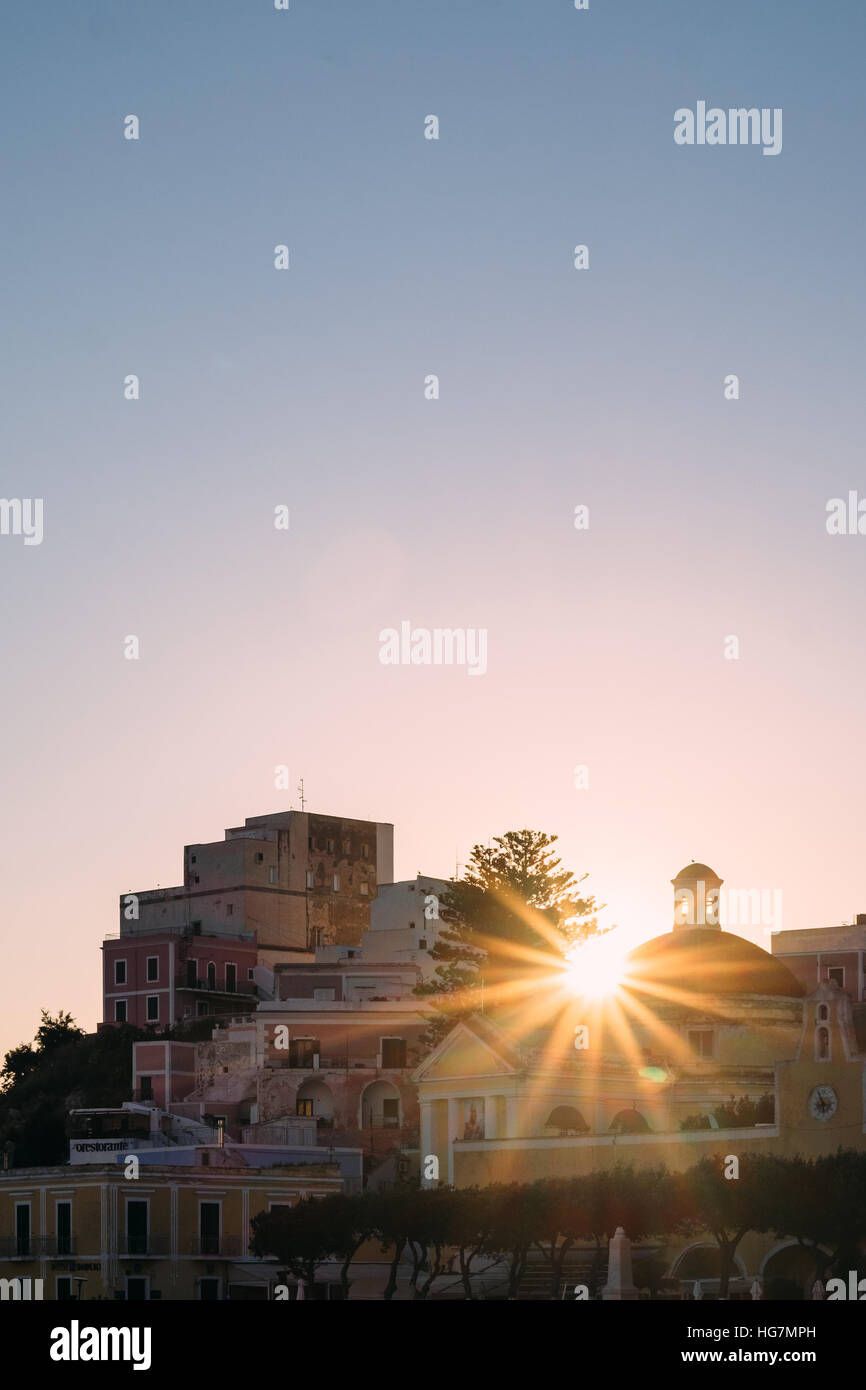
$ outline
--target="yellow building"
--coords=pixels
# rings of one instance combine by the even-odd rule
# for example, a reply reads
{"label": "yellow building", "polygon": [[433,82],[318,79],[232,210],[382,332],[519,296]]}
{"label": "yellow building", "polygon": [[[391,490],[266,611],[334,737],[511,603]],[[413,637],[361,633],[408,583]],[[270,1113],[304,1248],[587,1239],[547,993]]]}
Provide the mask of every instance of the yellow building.
{"label": "yellow building", "polygon": [[43,1299],[183,1299],[267,1298],[276,1276],[275,1266],[248,1253],[250,1220],[262,1210],[341,1190],[341,1176],[337,1164],[312,1163],[257,1169],[221,1166],[215,1165],[140,1167],[138,1179],[126,1178],[124,1166],[82,1165],[11,1170],[0,1173],[0,1280],[42,1280]]}
{"label": "yellow building", "polygon": [[[709,1153],[813,1155],[866,1146],[866,1052],[858,1043],[850,997],[827,980],[809,995],[782,961],[718,925],[712,908],[721,882],[705,865],[690,865],[674,881],[677,910],[673,931],[640,946],[627,957],[611,992],[594,1001],[581,989],[579,952],[572,979],[561,986],[555,975],[524,1004],[460,1023],[418,1067],[422,1166],[429,1155],[438,1159],[438,1179],[462,1187],[575,1175],[623,1164],[684,1169]],[[742,1279],[801,1270],[798,1257],[778,1258],[792,1243],[749,1238],[741,1250]],[[713,1112],[740,1102],[748,1123],[719,1128]],[[671,1273],[696,1263],[688,1250],[678,1249],[671,1255]]]}

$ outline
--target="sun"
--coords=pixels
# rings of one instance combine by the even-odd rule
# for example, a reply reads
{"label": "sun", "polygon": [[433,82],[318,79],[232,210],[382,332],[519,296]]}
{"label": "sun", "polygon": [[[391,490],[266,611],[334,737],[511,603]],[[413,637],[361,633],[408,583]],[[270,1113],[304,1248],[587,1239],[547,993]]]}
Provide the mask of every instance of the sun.
{"label": "sun", "polygon": [[623,978],[625,970],[625,955],[615,930],[592,938],[571,948],[567,954],[566,975],[566,985],[575,996],[597,999],[615,994]]}

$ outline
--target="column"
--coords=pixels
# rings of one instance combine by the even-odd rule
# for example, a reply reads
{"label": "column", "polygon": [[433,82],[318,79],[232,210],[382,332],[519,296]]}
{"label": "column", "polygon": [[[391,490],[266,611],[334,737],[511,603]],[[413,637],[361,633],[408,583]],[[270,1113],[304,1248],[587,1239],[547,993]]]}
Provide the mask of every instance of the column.
{"label": "column", "polygon": [[486,1096],[484,1102],[484,1139],[494,1139],[498,1137],[498,1111],[500,1098],[496,1096]]}
{"label": "column", "polygon": [[420,1162],[422,1186],[431,1186],[435,1185],[432,1179],[425,1179],[425,1165],[428,1156],[434,1154],[433,1102],[428,1100],[420,1101]]}
{"label": "column", "polygon": [[454,1142],[459,1136],[459,1104],[457,1099],[449,1097],[447,1104],[448,1108],[447,1119],[448,1131],[447,1138],[448,1170],[447,1180],[450,1186],[454,1183]]}

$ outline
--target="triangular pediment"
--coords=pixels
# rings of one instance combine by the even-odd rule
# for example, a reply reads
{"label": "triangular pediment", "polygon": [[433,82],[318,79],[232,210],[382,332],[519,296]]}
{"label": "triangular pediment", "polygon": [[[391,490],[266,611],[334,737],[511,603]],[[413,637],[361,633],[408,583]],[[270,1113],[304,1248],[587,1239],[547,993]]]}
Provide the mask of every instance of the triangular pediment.
{"label": "triangular pediment", "polygon": [[417,1068],[414,1074],[415,1081],[494,1075],[513,1075],[518,1069],[507,1045],[504,1041],[501,1048],[496,1047],[496,1037],[483,1037],[469,1024],[460,1022],[454,1028]]}

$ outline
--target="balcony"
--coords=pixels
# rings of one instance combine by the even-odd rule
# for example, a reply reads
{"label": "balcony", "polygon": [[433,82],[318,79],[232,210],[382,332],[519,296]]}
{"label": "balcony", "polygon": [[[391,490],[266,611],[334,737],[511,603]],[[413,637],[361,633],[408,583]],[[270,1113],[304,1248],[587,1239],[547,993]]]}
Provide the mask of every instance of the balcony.
{"label": "balcony", "polygon": [[58,1258],[73,1257],[77,1255],[77,1241],[74,1235],[63,1236],[51,1235],[49,1236],[33,1236],[26,1238],[12,1236],[0,1239],[0,1259],[26,1259],[35,1260],[47,1258]]}
{"label": "balcony", "polygon": [[205,978],[198,978],[193,981],[188,978],[185,972],[175,975],[175,985],[178,990],[223,995],[232,998],[240,997],[245,999],[256,998],[258,993],[255,982],[238,980],[234,989],[229,989],[215,982],[211,985]]}
{"label": "balcony", "polygon": [[340,1071],[345,1072],[359,1070],[390,1073],[411,1071],[417,1063],[407,1060],[403,1066],[383,1066],[381,1056],[357,1057],[322,1055],[318,1054],[318,1067],[314,1066],[312,1055],[292,1056],[291,1052],[279,1052],[275,1050],[269,1051],[267,1066],[274,1068],[280,1068],[308,1072]]}
{"label": "balcony", "polygon": [[220,1235],[199,1235],[189,1242],[187,1252],[191,1257],[210,1258],[238,1258],[249,1254],[249,1248],[244,1246],[242,1239],[238,1236],[224,1233]]}
{"label": "balcony", "polygon": [[170,1242],[167,1236],[150,1233],[146,1235],[138,1235],[130,1233],[121,1233],[118,1240],[118,1256],[134,1258],[142,1257],[165,1256],[170,1253]]}

